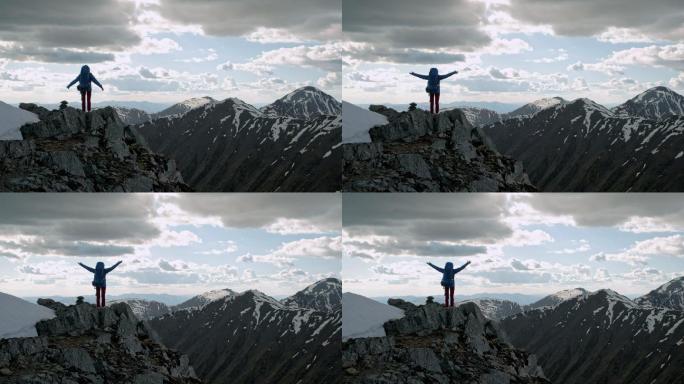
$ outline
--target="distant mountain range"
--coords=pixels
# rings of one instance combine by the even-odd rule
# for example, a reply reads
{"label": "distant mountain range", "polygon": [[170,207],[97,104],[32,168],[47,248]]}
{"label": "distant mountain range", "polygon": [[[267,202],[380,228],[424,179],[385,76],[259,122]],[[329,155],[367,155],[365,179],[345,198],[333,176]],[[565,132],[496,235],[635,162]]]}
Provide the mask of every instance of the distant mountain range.
{"label": "distant mountain range", "polygon": [[[296,90],[271,104],[259,109],[234,97],[218,102],[212,99],[192,103],[195,107],[182,113],[175,113],[165,118],[157,118],[138,127],[152,149],[176,160],[184,179],[197,191],[335,191],[340,189],[341,133],[341,103],[314,87],[305,87]],[[169,108],[171,112],[187,108],[186,102]]]}
{"label": "distant mountain range", "polygon": [[579,99],[569,102],[562,101],[534,113],[492,123],[483,127],[484,131],[502,153],[522,162],[531,182],[541,191],[610,191],[614,192],[635,191],[684,191],[684,117],[681,113],[684,108],[684,97],[664,87],[657,87],[648,90],[623,104],[611,110],[588,99]]}
{"label": "distant mountain range", "polygon": [[315,283],[292,296],[279,301],[261,292],[254,290],[238,293],[230,290],[215,291],[200,295],[180,305],[170,314],[149,320],[149,324],[165,344],[188,355],[199,376],[207,383],[224,383],[228,376],[231,383],[263,383],[334,382],[339,375],[341,358],[340,351],[342,318],[341,309],[341,282],[336,279],[326,279]]}
{"label": "distant mountain range", "polygon": [[546,374],[552,382],[573,383],[599,382],[606,383],[672,383],[681,381],[684,362],[684,312],[682,308],[684,278],[678,278],[634,301],[611,290],[605,289],[594,292],[583,292],[576,296],[570,297],[552,306],[545,306],[502,319],[501,324],[512,344],[536,355]]}

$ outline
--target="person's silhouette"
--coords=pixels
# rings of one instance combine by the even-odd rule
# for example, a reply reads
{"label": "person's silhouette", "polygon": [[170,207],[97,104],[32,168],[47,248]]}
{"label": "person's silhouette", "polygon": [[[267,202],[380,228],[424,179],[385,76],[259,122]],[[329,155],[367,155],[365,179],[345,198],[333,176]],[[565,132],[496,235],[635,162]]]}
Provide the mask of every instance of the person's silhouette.
{"label": "person's silhouette", "polygon": [[423,75],[412,72],[410,74],[417,77],[428,81],[426,91],[430,96],[430,112],[437,114],[439,113],[440,85],[440,81],[445,79],[459,72],[457,71],[450,72],[444,75],[439,75],[438,68],[431,68],[428,75]]}
{"label": "person's silhouette", "polygon": [[67,87],[68,90],[74,83],[78,82],[79,84],[77,88],[81,94],[82,108],[83,111],[86,111],[86,100],[87,102],[87,111],[90,112],[91,110],[91,101],[92,87],[91,83],[94,83],[104,90],[102,86],[92,73],[91,73],[88,65],[83,65],[80,73]]}
{"label": "person's silhouette", "polygon": [[109,268],[105,268],[104,262],[97,262],[96,267],[94,268],[89,267],[81,263],[77,263],[81,266],[94,274],[94,277],[92,283],[96,290],[96,307],[104,307],[105,305],[106,279],[106,275],[113,270],[123,262],[121,261],[118,262]]}
{"label": "person's silhouette", "polygon": [[440,268],[430,262],[426,263],[436,270],[443,274],[441,284],[444,288],[445,302],[444,306],[446,307],[449,306],[449,301],[452,308],[454,305],[454,292],[455,286],[454,275],[456,274],[465,268],[470,264],[470,260],[463,265],[459,268],[455,269],[454,270],[452,262],[447,262],[444,268]]}

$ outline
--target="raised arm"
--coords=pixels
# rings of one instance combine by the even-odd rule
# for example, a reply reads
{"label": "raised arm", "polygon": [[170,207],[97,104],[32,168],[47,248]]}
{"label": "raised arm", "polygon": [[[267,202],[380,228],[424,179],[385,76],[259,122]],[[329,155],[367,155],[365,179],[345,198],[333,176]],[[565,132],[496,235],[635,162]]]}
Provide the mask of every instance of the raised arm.
{"label": "raised arm", "polygon": [[120,265],[123,262],[121,261],[118,262],[112,266],[108,268],[105,268],[105,273],[109,273],[110,272]]}
{"label": "raised arm", "polygon": [[436,265],[433,264],[429,262],[427,264],[433,268],[441,273],[444,273],[444,269],[436,266]]}
{"label": "raised arm", "polygon": [[470,263],[470,261],[467,262],[460,267],[454,270],[454,274],[458,273],[459,272],[466,268]]}
{"label": "raised arm", "polygon": [[413,72],[409,73],[414,76],[422,79],[427,80],[429,79],[429,76],[425,75],[421,75]]}
{"label": "raised arm", "polygon": [[91,80],[103,90],[103,88],[99,81],[98,81],[92,73],[90,73]]}
{"label": "raised arm", "polygon": [[454,71],[449,73],[448,73],[444,75],[440,75],[439,78],[439,80],[442,80],[447,78],[453,75],[458,73],[458,71]]}
{"label": "raised arm", "polygon": [[95,273],[95,269],[89,267],[79,262],[78,264],[84,268],[92,273]]}
{"label": "raised arm", "polygon": [[67,88],[69,88],[73,85],[79,80],[79,76],[78,75],[75,79],[68,84]]}

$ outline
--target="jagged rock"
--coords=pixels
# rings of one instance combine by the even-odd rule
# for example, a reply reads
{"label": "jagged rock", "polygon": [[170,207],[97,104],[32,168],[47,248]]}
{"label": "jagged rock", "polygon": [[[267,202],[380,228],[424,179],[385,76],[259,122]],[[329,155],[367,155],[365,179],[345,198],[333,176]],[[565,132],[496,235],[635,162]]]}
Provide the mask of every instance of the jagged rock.
{"label": "jagged rock", "polygon": [[14,384],[35,383],[40,384],[103,383],[162,383],[187,384],[199,382],[186,356],[165,348],[152,339],[146,324],[137,320],[126,303],[118,303],[106,308],[99,308],[87,303],[68,306],[48,299],[39,299],[39,304],[55,310],[56,318],[41,321],[36,324],[38,337],[0,339],[0,373],[3,377],[2,383]]}
{"label": "jagged rock", "polygon": [[[406,310],[403,318],[388,321],[384,325],[387,337],[351,339],[343,344],[342,365],[345,370],[343,382],[376,384],[407,383],[549,383],[534,356],[512,347],[505,342],[496,324],[485,318],[475,303],[467,303],[457,307],[445,308],[437,304],[427,304]],[[404,300],[392,300],[391,304],[404,307]]]}
{"label": "jagged rock", "polygon": [[151,152],[145,141],[133,126],[124,126],[113,108],[108,107],[87,113],[68,107],[58,110],[51,111],[33,104],[21,104],[20,107],[37,114],[41,121],[23,125],[21,131],[24,140],[0,141],[0,191],[80,191],[84,192],[109,191],[143,192],[154,191],[178,192],[191,190],[184,182],[174,162]]}
{"label": "jagged rock", "polygon": [[418,308],[416,305],[410,302],[397,298],[389,298],[387,304],[396,307],[405,311],[406,312],[412,311]]}
{"label": "jagged rock", "polygon": [[343,190],[364,192],[397,191],[415,192],[496,191],[535,191],[530,182],[520,163],[499,154],[483,132],[469,123],[462,111],[457,109],[446,111],[434,116],[425,110],[414,109],[404,112],[398,112],[390,108],[373,105],[369,109],[388,118],[389,124],[372,127],[369,131],[372,143],[351,143],[343,145]]}

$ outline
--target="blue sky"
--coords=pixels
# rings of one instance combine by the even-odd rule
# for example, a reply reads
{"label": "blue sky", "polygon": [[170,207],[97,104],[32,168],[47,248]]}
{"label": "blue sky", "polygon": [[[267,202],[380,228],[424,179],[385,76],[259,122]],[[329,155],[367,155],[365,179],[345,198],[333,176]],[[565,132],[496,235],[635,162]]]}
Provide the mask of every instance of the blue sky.
{"label": "blue sky", "polygon": [[542,2],[531,0],[433,0],[430,5],[404,0],[380,0],[370,3],[359,0],[347,0],[344,5],[342,56],[344,60],[343,71],[343,92],[345,100],[356,104],[422,102],[427,100],[424,81],[412,76],[408,72],[426,74],[433,65],[443,73],[458,70],[458,74],[442,82],[442,104],[457,101],[494,101],[521,104],[545,97],[561,96],[567,99],[586,97],[609,106],[618,104],[653,86],[664,85],[680,92],[684,91],[684,11],[679,3],[667,1],[639,2],[635,0],[599,0],[588,2],[565,0]]}
{"label": "blue sky", "polygon": [[111,294],[140,293],[191,295],[214,289],[229,288],[236,290],[257,289],[272,295],[289,295],[318,280],[330,276],[339,277],[341,250],[340,224],[341,204],[339,197],[331,194],[298,195],[280,194],[188,194],[174,195],[118,194],[78,195],[59,194],[34,196],[26,194],[15,194],[0,197],[0,208],[4,213],[0,223],[0,291],[18,296],[67,295],[90,294],[92,275],[77,265],[78,261],[93,267],[98,260],[110,265],[120,260],[124,262],[108,278],[108,290]]}
{"label": "blue sky", "polygon": [[[76,90],[66,91],[65,86],[77,75],[82,64],[89,64],[96,77],[104,84],[105,92],[95,89],[95,100],[144,101],[173,103],[192,97],[208,95],[218,99],[237,97],[256,105],[267,104],[301,86],[314,85],[341,99],[341,62],[335,42],[339,40],[341,11],[337,1],[293,0],[291,6],[272,0],[218,2],[207,0],[188,2],[176,0],[107,0],[96,2],[80,0],[37,0],[13,1],[0,3],[0,87],[2,101],[10,103],[29,102],[57,103],[62,99],[75,100],[79,97]],[[301,13],[302,8],[309,9],[308,13]]]}
{"label": "blue sky", "polygon": [[429,261],[442,267],[447,260],[459,265],[471,260],[471,265],[457,276],[457,294],[494,293],[548,294],[564,289],[582,287],[591,290],[609,288],[627,295],[641,295],[676,277],[684,275],[684,222],[681,218],[684,205],[684,195],[680,194],[480,194],[407,194],[403,196],[362,194],[344,195],[343,273],[343,290],[368,296],[425,295],[440,293],[440,274],[425,264]]}

